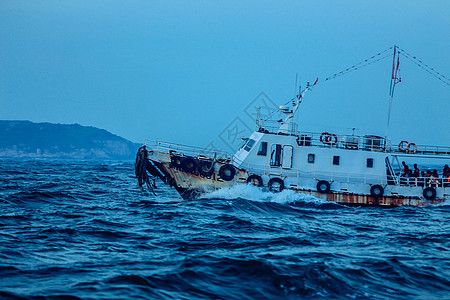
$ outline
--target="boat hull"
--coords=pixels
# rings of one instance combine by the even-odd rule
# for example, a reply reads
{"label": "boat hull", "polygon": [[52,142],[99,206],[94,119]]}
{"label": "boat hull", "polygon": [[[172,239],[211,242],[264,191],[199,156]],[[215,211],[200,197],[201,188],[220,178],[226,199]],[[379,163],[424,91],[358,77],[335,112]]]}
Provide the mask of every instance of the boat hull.
{"label": "boat hull", "polygon": [[[162,162],[155,160],[149,160],[160,170],[161,178],[165,183],[175,188],[184,199],[198,199],[206,192],[222,188],[246,184],[249,174],[244,170],[237,170],[236,174],[232,180],[228,181],[222,179],[218,173],[217,170],[208,177],[201,176],[198,172],[186,172],[182,169],[173,167],[170,162]],[[413,206],[418,206],[435,205],[445,202],[445,199],[437,198],[433,200],[427,200],[422,197],[395,195],[376,198],[370,195],[358,194],[347,192],[340,192],[330,191],[327,193],[321,193],[317,191],[305,189],[297,189],[286,187],[285,190],[291,190],[297,193],[309,194],[314,197],[328,201],[350,206],[377,206],[384,207]],[[216,163],[216,169],[218,169],[226,163]]]}

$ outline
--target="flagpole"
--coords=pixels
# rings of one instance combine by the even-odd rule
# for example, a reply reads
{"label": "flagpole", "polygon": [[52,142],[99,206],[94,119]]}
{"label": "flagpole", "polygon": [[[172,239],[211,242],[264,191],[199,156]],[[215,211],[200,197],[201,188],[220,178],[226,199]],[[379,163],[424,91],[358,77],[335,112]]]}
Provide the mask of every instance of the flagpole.
{"label": "flagpole", "polygon": [[387,137],[388,139],[388,134],[390,119],[394,90],[395,86],[396,68],[395,61],[397,53],[397,47],[398,46],[394,45],[393,60],[393,64],[391,80],[390,84],[389,99],[388,109],[387,122],[385,138],[385,147],[386,149]]}

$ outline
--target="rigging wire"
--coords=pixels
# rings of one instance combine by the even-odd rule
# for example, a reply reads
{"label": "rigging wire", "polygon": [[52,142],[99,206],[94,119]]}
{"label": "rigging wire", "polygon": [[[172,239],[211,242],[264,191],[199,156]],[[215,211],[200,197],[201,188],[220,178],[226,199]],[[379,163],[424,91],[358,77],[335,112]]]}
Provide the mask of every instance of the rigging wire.
{"label": "rigging wire", "polygon": [[414,56],[410,54],[401,48],[397,48],[400,50],[400,54],[430,74],[445,84],[450,86],[450,79],[440,73],[430,66],[426,64],[421,60]]}
{"label": "rigging wire", "polygon": [[[376,63],[389,57],[391,57],[392,53],[384,54],[387,52],[393,49],[393,47],[390,47],[366,59],[361,61],[354,65],[339,72],[334,74],[327,77],[322,81],[318,80],[317,84],[320,84],[321,82],[325,82],[338,77],[345,75],[349,73],[360,69],[370,65]],[[278,109],[273,109],[269,114],[265,120],[267,120],[272,117],[275,113],[279,111]],[[286,102],[284,105],[286,105],[293,101],[298,97],[296,96]],[[383,56],[381,55],[386,54]]]}
{"label": "rigging wire", "polygon": [[389,47],[389,48],[382,51],[350,67],[346,69],[334,74],[327,77],[323,80],[323,82],[328,81],[330,80],[344,75],[375,63],[387,58],[391,56],[391,52],[383,56],[382,55],[387,52],[393,49],[393,47]]}
{"label": "rigging wire", "polygon": [[[323,80],[319,80],[318,84],[328,81],[347,74],[378,62],[392,56],[392,53],[385,53],[391,50],[395,47],[399,50],[398,54],[403,56],[445,84],[450,86],[450,81],[447,77],[440,73],[430,66],[426,64],[421,60],[410,54],[403,49],[397,46],[392,46],[356,64],[337,73],[331,75],[327,77]],[[272,117],[275,113],[280,111],[277,109],[273,109],[269,114],[265,120],[267,120]],[[296,96],[286,102],[284,105],[286,105],[297,98]]]}

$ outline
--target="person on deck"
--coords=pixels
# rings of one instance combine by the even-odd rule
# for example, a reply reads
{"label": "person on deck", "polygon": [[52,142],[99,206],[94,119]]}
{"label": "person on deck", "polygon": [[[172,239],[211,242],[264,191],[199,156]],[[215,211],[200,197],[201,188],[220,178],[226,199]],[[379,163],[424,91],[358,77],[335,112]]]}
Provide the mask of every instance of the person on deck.
{"label": "person on deck", "polygon": [[400,184],[403,185],[407,185],[408,183],[409,172],[410,170],[408,166],[406,164],[404,160],[402,163],[403,166],[402,171],[400,177]]}
{"label": "person on deck", "polygon": [[412,177],[414,178],[411,183],[412,184],[417,186],[418,184],[418,179],[420,176],[420,171],[417,165],[417,164],[412,165],[414,166],[414,171],[412,173]]}
{"label": "person on deck", "polygon": [[420,170],[417,165],[418,164],[414,164],[413,178],[414,177],[419,177],[420,175]]}
{"label": "person on deck", "polygon": [[404,160],[402,163],[403,167],[401,176],[406,177],[407,177],[409,172],[409,169],[408,164],[407,166]]}
{"label": "person on deck", "polygon": [[444,181],[444,187],[449,187],[450,185],[450,169],[447,164],[446,166],[445,164],[444,169],[443,179]]}
{"label": "person on deck", "polygon": [[430,184],[436,187],[439,185],[439,176],[436,170],[433,170],[432,174],[431,172],[430,180]]}
{"label": "person on deck", "polygon": [[425,184],[428,186],[430,182],[431,176],[431,171],[429,170],[427,170],[425,174]]}

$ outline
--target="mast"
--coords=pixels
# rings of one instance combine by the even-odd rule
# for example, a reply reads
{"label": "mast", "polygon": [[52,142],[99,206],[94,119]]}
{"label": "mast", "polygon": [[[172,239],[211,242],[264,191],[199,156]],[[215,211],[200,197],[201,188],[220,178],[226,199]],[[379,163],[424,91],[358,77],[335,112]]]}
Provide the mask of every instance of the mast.
{"label": "mast", "polygon": [[[399,67],[399,57],[400,51],[397,50],[398,46],[394,45],[393,59],[392,74],[390,83],[389,100],[388,109],[387,122],[385,139],[385,143],[388,137],[388,134],[390,119],[391,112],[394,93],[395,87],[395,85],[401,81],[397,76],[398,71]],[[397,63],[396,61],[397,58]]]}
{"label": "mast", "polygon": [[317,78],[313,85],[309,85],[309,83],[308,83],[306,88],[305,89],[301,94],[297,94],[296,99],[294,103],[293,108],[291,111],[286,111],[285,113],[287,114],[286,118],[282,121],[281,125],[278,131],[278,133],[283,133],[288,134],[289,132],[289,126],[293,117],[294,117],[302,101],[303,97],[306,93],[306,92],[310,90],[317,84],[318,80]]}

